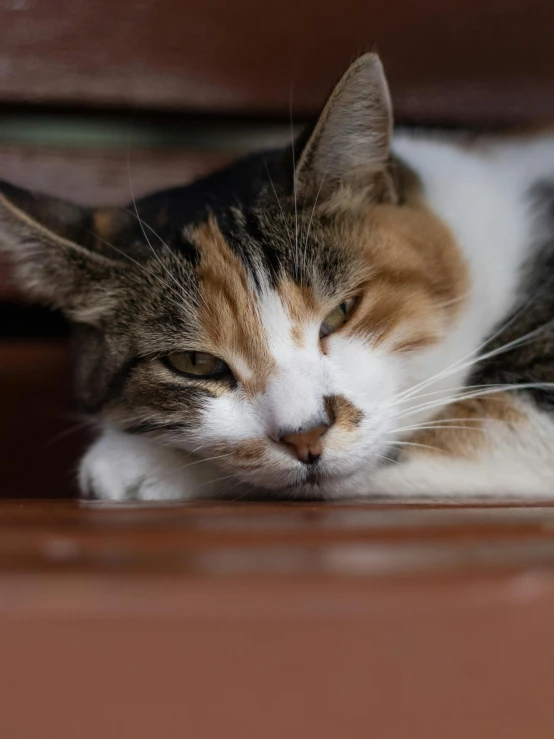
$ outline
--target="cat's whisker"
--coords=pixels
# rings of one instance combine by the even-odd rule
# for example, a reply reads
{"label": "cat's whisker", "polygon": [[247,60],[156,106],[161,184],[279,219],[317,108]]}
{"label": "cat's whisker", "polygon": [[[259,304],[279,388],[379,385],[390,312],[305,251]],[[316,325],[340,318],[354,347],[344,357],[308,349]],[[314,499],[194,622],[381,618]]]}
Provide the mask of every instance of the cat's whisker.
{"label": "cat's whisker", "polygon": [[193,466],[200,464],[205,463],[232,456],[232,453],[226,453],[228,454],[217,455],[212,457],[204,458],[200,458],[184,465],[170,470],[164,475],[160,479],[170,476],[188,469]]}
{"label": "cat's whisker", "polygon": [[392,441],[391,444],[395,446],[404,446],[415,447],[432,450],[434,452],[438,452],[442,454],[446,454],[445,450],[435,446],[431,445],[413,442],[405,441]]}
{"label": "cat's whisker", "polygon": [[[203,486],[214,484],[229,479],[236,479],[236,474],[229,474],[231,475],[226,475],[222,477],[217,478],[208,480],[202,483],[201,483],[199,487],[205,487]],[[239,480],[237,484],[240,484],[241,480]]]}
{"label": "cat's whisker", "polygon": [[314,216],[319,198],[327,173],[328,165],[325,170],[315,198],[310,217],[308,225],[307,232],[304,244],[303,255],[303,262],[304,272],[306,269],[306,261],[309,239],[311,229]]}
{"label": "cat's whisker", "polygon": [[[481,362],[517,348],[534,339],[550,327],[554,319],[537,328],[489,352],[475,357],[468,362],[464,362],[468,355],[435,375],[401,393],[397,397],[398,400],[403,400],[411,398],[414,392],[419,389],[423,388],[439,380],[444,379],[455,373],[468,368]],[[477,351],[483,347],[478,347]]]}
{"label": "cat's whisker", "polygon": [[128,260],[155,280],[159,281],[163,285],[177,296],[179,300],[177,303],[173,298],[172,303],[180,310],[186,307],[182,301],[182,296],[175,289],[159,276],[149,270],[143,265],[122,250],[120,249],[110,242],[104,239],[94,232],[87,229],[86,230],[96,237],[101,243],[110,248]]}
{"label": "cat's whisker", "polygon": [[[493,390],[496,392],[531,389],[548,389],[554,386],[554,383],[518,383],[510,384],[498,383],[500,384],[459,386],[454,389],[454,393],[443,397],[436,400],[437,404],[442,405],[442,404],[449,405],[464,399],[465,395],[460,395],[457,391],[478,391],[483,390],[486,394]],[[445,391],[441,390],[415,396],[412,400],[437,395],[443,395]],[[403,410],[408,413],[413,411],[422,406],[413,406]],[[476,392],[475,397],[480,397],[480,392]],[[501,399],[490,398],[494,400],[501,402]]]}
{"label": "cat's whisker", "polygon": [[248,484],[243,481],[239,479],[232,487],[226,490],[226,494],[238,487],[241,483],[247,485],[247,487],[238,497],[232,498],[230,502],[237,502],[243,499],[250,493],[256,489],[252,485]]}
{"label": "cat's whisker", "polygon": [[[412,431],[416,433],[420,431],[447,430],[462,430],[466,431],[469,430],[478,431],[485,433],[488,429],[482,425],[463,425],[443,424],[441,425],[432,425],[421,427],[417,426],[409,427],[405,427],[402,431]],[[402,430],[396,430],[397,433]]]}
{"label": "cat's whisker", "polygon": [[275,198],[280,211],[289,242],[289,245],[292,246],[292,239],[284,213],[282,206],[280,201],[272,178],[265,158],[264,156],[263,161]]}
{"label": "cat's whisker", "polygon": [[[296,171],[295,146],[294,143],[293,116],[292,112],[293,102],[293,87],[291,86],[289,103],[290,119],[291,144],[293,168],[293,186],[294,200],[295,222],[295,264],[298,265],[298,219],[297,196]],[[299,273],[300,281],[301,283],[301,276]]]}
{"label": "cat's whisker", "polygon": [[[139,222],[141,226],[149,230],[160,242],[167,250],[171,258],[176,257],[169,246],[153,228],[135,213],[125,207],[125,211]],[[187,290],[185,286],[180,282],[170,270],[166,268],[166,272],[170,275],[180,291],[197,306],[199,305],[198,301],[198,297],[191,292]],[[203,296],[200,293],[199,297],[203,301]],[[163,267],[166,266],[159,260]],[[149,245],[152,250],[152,246],[149,243]]]}
{"label": "cat's whisker", "polygon": [[[501,388],[457,395],[452,399],[444,398],[424,403],[389,416],[389,418],[402,418],[424,410],[432,410],[435,408],[440,409],[448,406],[451,402],[455,402],[481,398],[486,396],[488,397],[492,394],[506,391],[520,389],[520,386],[515,386],[511,388],[506,386]],[[500,398],[498,402],[503,402]]]}
{"label": "cat's whisker", "polygon": [[414,413],[417,411],[428,410],[435,408],[440,408],[453,402],[457,402],[463,400],[485,397],[495,393],[499,393],[508,391],[520,391],[528,389],[550,389],[554,388],[554,383],[524,383],[520,384],[493,386],[491,389],[457,395],[452,398],[445,398],[416,406],[398,413],[390,415],[389,418],[401,418]]}
{"label": "cat's whisker", "polygon": [[395,464],[399,464],[399,461],[385,455],[380,454],[376,454],[376,458],[382,460]]}
{"label": "cat's whisker", "polygon": [[[156,252],[148,238],[143,222],[139,214],[135,196],[131,173],[130,152],[130,140],[127,152],[127,160],[128,178],[131,197],[136,216],[145,239],[154,257],[163,269],[177,285],[180,291],[182,290],[182,286],[168,268],[163,263]],[[183,301],[183,306],[186,310],[186,305]]]}
{"label": "cat's whisker", "polygon": [[[163,424],[148,434],[148,440],[162,448],[167,448],[167,447],[180,449],[185,454],[194,454],[210,445],[208,443],[204,443],[198,446],[191,451],[182,449],[183,435],[179,433],[172,436],[172,432],[168,431]],[[151,419],[141,413],[135,416],[128,415],[124,416],[119,416],[115,422],[120,430],[129,434],[129,428],[138,423],[148,423]]]}
{"label": "cat's whisker", "polygon": [[[423,398],[440,395],[444,395],[444,401],[449,404],[456,402],[458,398],[457,393],[461,391],[466,391],[484,389],[495,387],[505,387],[504,383],[493,385],[489,384],[469,385],[461,385],[446,389],[442,389],[419,394],[410,397],[409,400],[413,402]],[[405,402],[406,399],[401,399],[401,402]],[[395,398],[395,403],[397,402]]]}
{"label": "cat's whisker", "polygon": [[443,302],[438,304],[438,308],[444,308],[465,301],[469,296],[473,294],[473,290],[469,290],[462,295]]}
{"label": "cat's whisker", "polygon": [[484,429],[483,424],[489,423],[500,424],[511,426],[513,423],[505,419],[496,418],[490,417],[455,418],[439,419],[412,425],[396,428],[389,433],[394,434],[411,431],[424,431],[430,429],[449,428],[472,429]]}
{"label": "cat's whisker", "polygon": [[[241,494],[236,497],[231,499],[230,502],[236,502],[242,499],[248,495],[254,488],[239,478],[235,483],[235,484],[225,490],[225,496],[228,496],[228,494],[242,484],[247,486],[245,490]],[[232,475],[210,481],[213,484],[222,482],[226,480],[236,478]]]}
{"label": "cat's whisker", "polygon": [[[489,355],[478,355],[478,353],[489,344],[511,325],[537,296],[535,295],[525,303],[519,311],[515,314],[495,332],[476,348],[443,370],[424,381],[403,392],[407,396],[411,392],[436,380],[447,376],[473,364],[480,362],[489,357]],[[549,326],[550,322],[549,322],[515,340],[494,350],[496,352],[509,351],[514,343],[523,340],[527,339],[531,334],[534,339],[534,335],[539,333]],[[469,357],[477,354],[473,360],[465,365],[463,365],[464,361]]]}
{"label": "cat's whisker", "polygon": [[84,429],[90,428],[98,424],[98,421],[93,419],[88,419],[83,421],[65,429],[51,437],[44,443],[44,448],[48,448],[55,445],[64,439]]}
{"label": "cat's whisker", "polygon": [[[206,310],[209,310],[209,306],[203,293],[201,290],[195,293],[187,288],[181,281],[174,276],[174,280],[180,290],[186,297],[192,301],[197,308],[202,304]],[[151,226],[144,221],[142,221],[143,225],[153,233],[167,250],[171,258],[175,260],[175,255],[171,248]],[[136,218],[136,215],[129,211],[128,211],[132,216]],[[177,263],[179,267],[183,265]],[[185,303],[185,308],[187,307]]]}

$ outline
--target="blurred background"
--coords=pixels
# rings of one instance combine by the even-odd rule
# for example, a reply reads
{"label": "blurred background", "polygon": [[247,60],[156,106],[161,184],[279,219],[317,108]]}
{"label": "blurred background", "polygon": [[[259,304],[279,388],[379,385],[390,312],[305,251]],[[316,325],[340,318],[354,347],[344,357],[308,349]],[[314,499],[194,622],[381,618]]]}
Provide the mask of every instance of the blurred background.
{"label": "blurred background", "polygon": [[[372,48],[384,58],[399,123],[456,126],[486,131],[554,118],[553,0],[396,0],[286,1],[264,4],[250,0],[195,0],[0,0],[0,178],[87,204],[123,204],[130,200],[130,177],[137,196],[161,187],[185,183],[244,152],[289,141],[291,120],[295,129],[315,114],[335,80],[357,54]],[[0,496],[65,497],[74,495],[74,466],[84,436],[72,411],[66,324],[59,317],[25,305],[10,282],[6,267],[0,267]]]}

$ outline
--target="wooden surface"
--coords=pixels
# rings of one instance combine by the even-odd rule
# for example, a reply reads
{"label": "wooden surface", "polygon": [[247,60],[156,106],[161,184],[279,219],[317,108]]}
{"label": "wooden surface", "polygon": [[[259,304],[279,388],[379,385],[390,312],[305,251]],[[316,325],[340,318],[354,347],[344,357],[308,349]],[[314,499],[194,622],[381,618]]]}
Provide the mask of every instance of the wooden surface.
{"label": "wooden surface", "polygon": [[554,115],[554,75],[552,37],[554,6],[550,0],[453,0],[447,3],[436,0],[396,0],[386,3],[349,0],[340,4],[301,0],[261,5],[253,0],[230,3],[219,0],[196,0],[184,4],[178,0],[96,0],[92,2],[69,0],[1,0],[0,99],[13,102],[39,102],[146,107],[222,113],[264,113],[288,117],[291,98],[295,116],[310,114],[321,104],[334,79],[360,51],[377,48],[385,59],[399,116],[420,119],[482,122],[532,119]]}
{"label": "wooden surface", "polygon": [[554,509],[445,509],[312,505],[211,505],[157,508],[82,509],[71,503],[18,501],[0,503],[0,695],[0,735],[13,738],[152,739],[235,737],[242,739],[375,738],[447,739],[551,739],[554,731],[554,642],[551,635],[554,618]]}
{"label": "wooden surface", "polygon": [[192,577],[292,576],[297,577],[339,576],[347,578],[393,576],[462,576],[554,566],[554,506],[490,507],[439,506],[399,504],[291,504],[275,502],[249,503],[240,502],[181,505],[111,505],[65,501],[0,501],[0,572],[128,574],[156,573]]}

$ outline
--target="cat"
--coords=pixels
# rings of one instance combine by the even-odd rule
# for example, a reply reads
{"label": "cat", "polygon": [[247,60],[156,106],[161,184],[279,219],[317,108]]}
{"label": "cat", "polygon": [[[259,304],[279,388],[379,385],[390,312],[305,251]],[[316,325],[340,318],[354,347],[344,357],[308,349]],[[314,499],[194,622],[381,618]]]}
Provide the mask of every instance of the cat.
{"label": "cat", "polygon": [[16,278],[29,297],[62,310],[74,326],[77,397],[83,413],[98,420],[100,434],[80,462],[79,481],[83,495],[109,501],[157,501],[219,496],[235,499],[264,492],[288,498],[334,499],[379,496],[553,496],[554,486],[554,133],[477,137],[455,133],[394,130],[391,101],[381,61],[375,54],[364,54],[351,65],[332,92],[317,122],[287,148],[251,155],[196,183],[149,196],[125,209],[87,209],[1,183],[0,248],[14,260]]}

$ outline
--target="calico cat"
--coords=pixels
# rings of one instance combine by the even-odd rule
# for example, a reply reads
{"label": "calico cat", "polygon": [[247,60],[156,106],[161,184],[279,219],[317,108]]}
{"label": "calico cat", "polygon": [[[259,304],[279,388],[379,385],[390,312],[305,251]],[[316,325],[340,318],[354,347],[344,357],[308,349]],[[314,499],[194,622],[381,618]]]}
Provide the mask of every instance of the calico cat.
{"label": "calico cat", "polygon": [[0,247],[14,258],[17,278],[29,296],[62,310],[74,325],[77,397],[83,412],[97,419],[102,432],[82,460],[79,477],[82,493],[109,501],[186,499],[199,496],[239,496],[266,490],[285,497],[336,498],[379,495],[448,496],[457,495],[554,496],[554,133],[482,139],[444,133],[393,132],[391,102],[380,59],[371,53],[353,63],[331,94],[315,126],[285,150],[253,155],[192,185],[152,195],[125,209],[90,210],[1,184]]}

